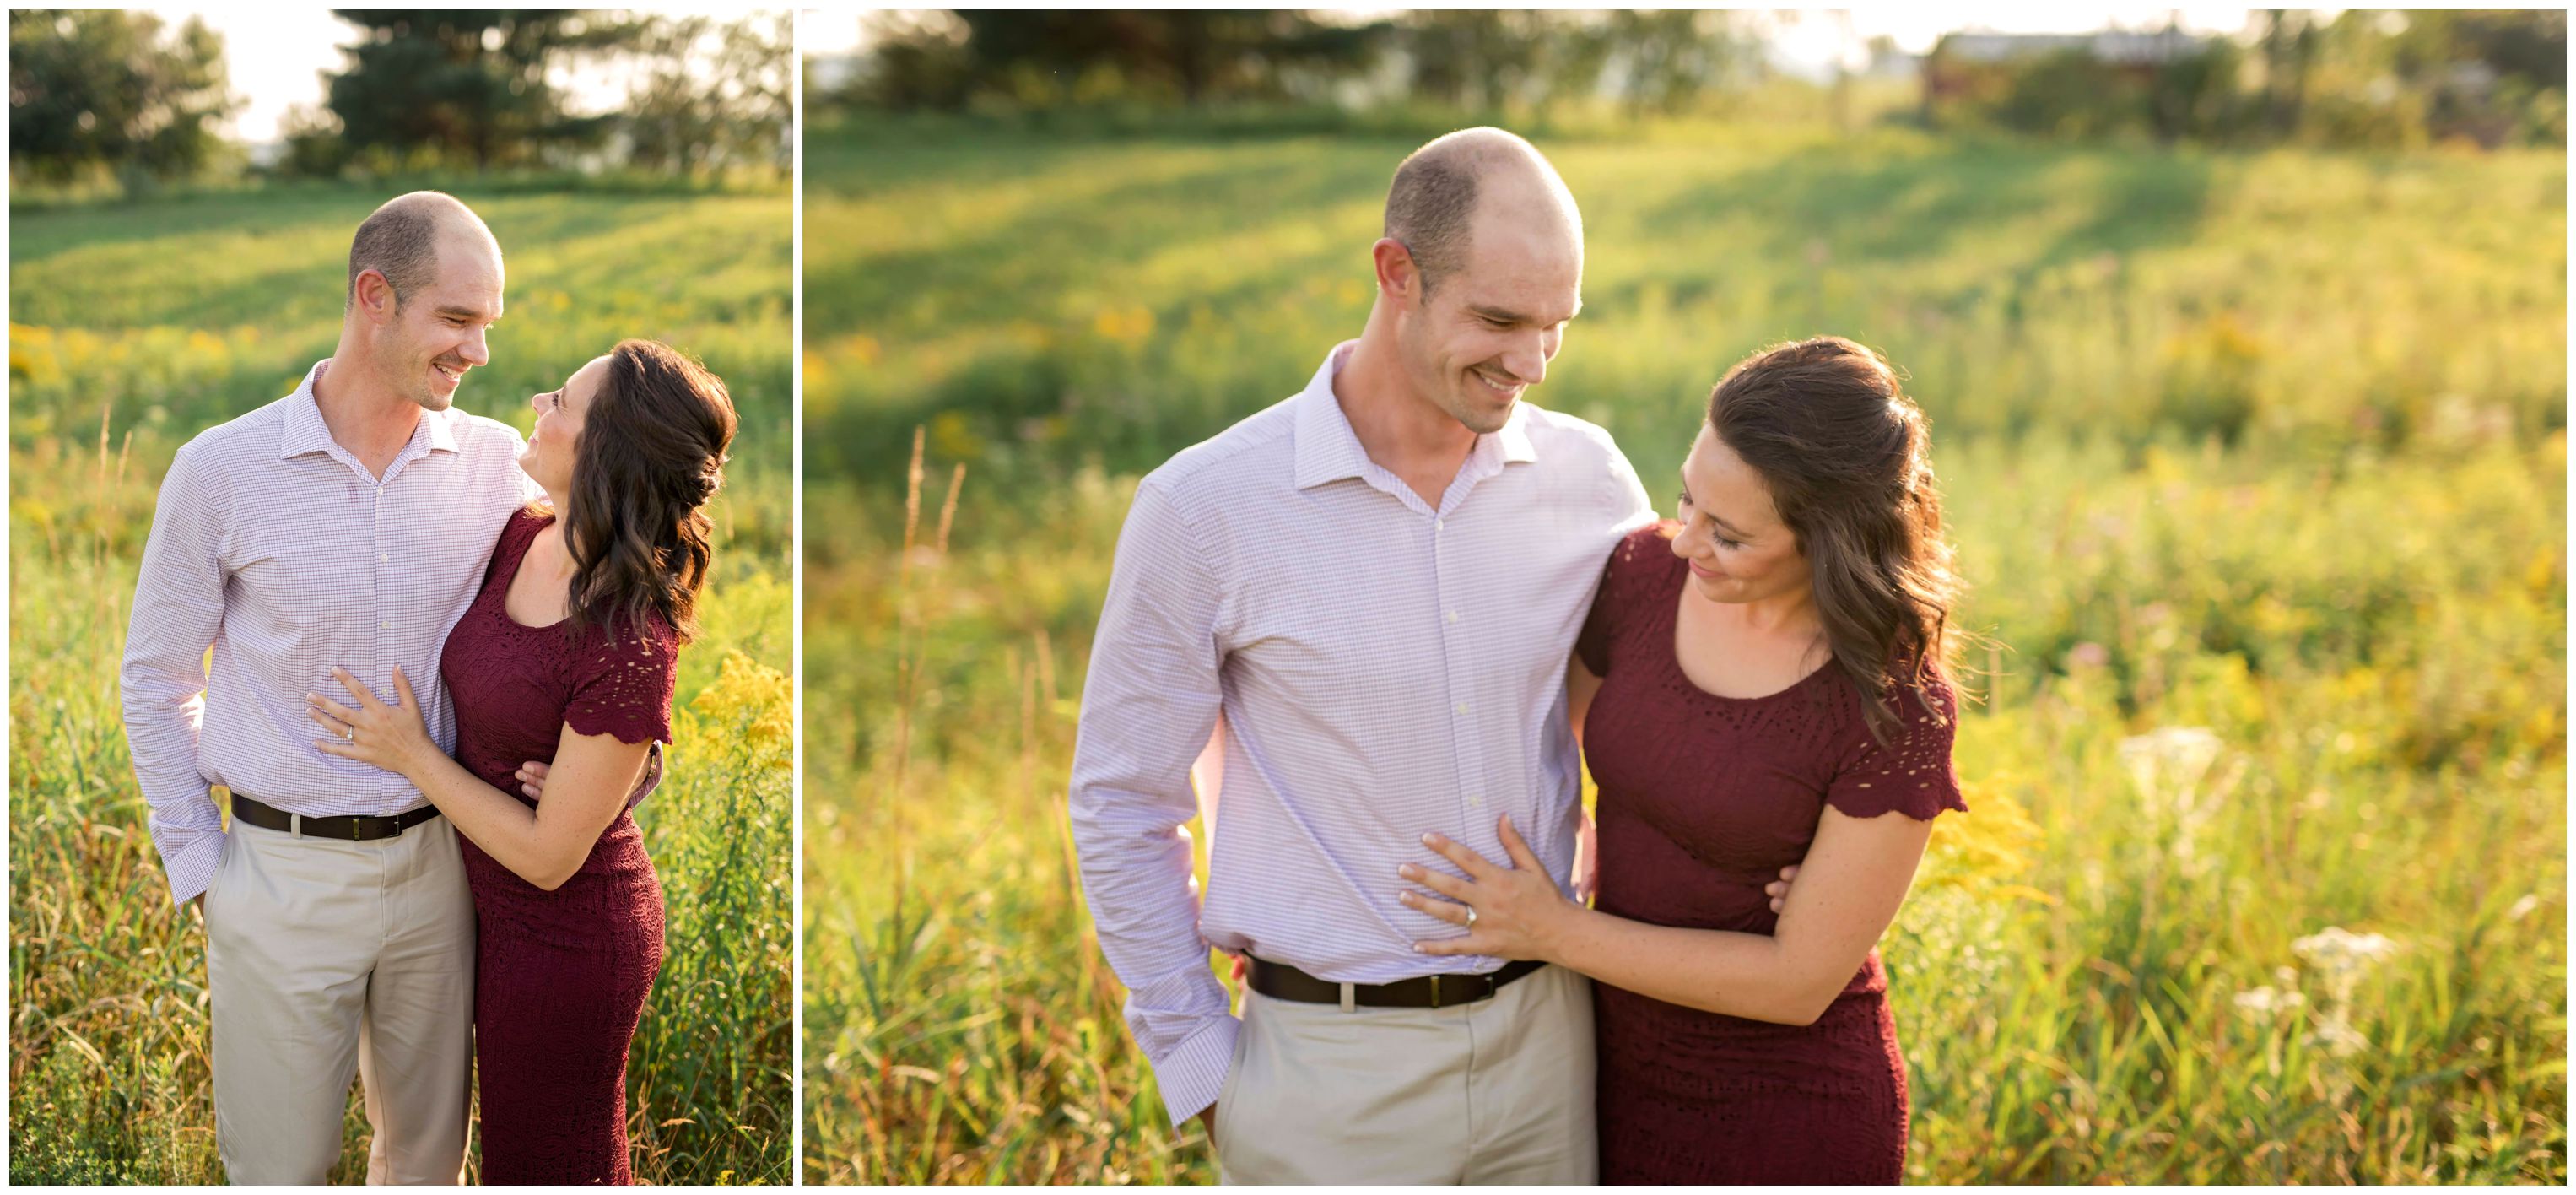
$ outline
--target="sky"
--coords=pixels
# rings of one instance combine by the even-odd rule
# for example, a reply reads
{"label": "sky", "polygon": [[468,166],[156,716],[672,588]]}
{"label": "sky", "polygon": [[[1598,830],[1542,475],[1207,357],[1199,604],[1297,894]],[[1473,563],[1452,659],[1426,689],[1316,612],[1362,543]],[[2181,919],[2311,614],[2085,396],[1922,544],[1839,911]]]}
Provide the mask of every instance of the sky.
{"label": "sky", "polygon": [[[231,88],[247,102],[225,130],[228,135],[255,144],[276,140],[284,112],[294,104],[322,105],[325,95],[320,73],[340,69],[343,59],[338,47],[354,40],[355,29],[335,18],[329,9],[239,5],[198,9],[154,9],[173,26],[194,15],[223,37]],[[624,76],[604,69],[569,72],[555,81],[570,90],[575,110],[595,109],[625,96]],[[632,5],[629,11],[697,13],[735,18],[762,7],[756,4]]]}

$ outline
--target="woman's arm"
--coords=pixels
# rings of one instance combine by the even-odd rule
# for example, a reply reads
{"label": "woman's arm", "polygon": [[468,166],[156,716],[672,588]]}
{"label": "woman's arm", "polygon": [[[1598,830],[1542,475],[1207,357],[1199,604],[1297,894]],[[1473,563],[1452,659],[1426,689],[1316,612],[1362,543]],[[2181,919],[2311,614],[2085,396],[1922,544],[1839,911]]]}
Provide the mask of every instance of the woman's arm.
{"label": "woman's arm", "polygon": [[1583,662],[1579,653],[1572,656],[1569,662],[1567,677],[1569,718],[1573,735],[1578,747],[1582,746],[1585,723],[1589,707],[1603,684],[1603,678],[1593,673]]}
{"label": "woman's arm", "polygon": [[1463,926],[1474,908],[1475,926],[1464,936],[1415,944],[1425,954],[1533,958],[1569,967],[1605,983],[1686,1007],[1768,1022],[1805,1026],[1820,1017],[1855,974],[1902,904],[1929,838],[1931,824],[1898,813],[1860,820],[1828,806],[1772,935],[1655,926],[1594,911],[1564,899],[1506,817],[1499,830],[1513,865],[1499,866],[1439,835],[1425,835],[1425,843],[1466,872],[1464,880],[1409,863],[1399,873],[1451,899],[1442,902],[1406,891],[1404,903]]}
{"label": "woman's arm", "polygon": [[329,729],[346,728],[350,733],[316,740],[320,750],[398,772],[410,780],[475,845],[531,884],[552,892],[576,873],[608,826],[616,819],[644,768],[650,744],[622,742],[611,734],[584,735],[562,726],[557,753],[547,773],[543,800],[534,810],[485,782],[436,747],[429,738],[408,680],[398,666],[394,673],[398,704],[386,705],[342,669],[333,672],[360,705],[355,711],[310,694],[314,720]]}

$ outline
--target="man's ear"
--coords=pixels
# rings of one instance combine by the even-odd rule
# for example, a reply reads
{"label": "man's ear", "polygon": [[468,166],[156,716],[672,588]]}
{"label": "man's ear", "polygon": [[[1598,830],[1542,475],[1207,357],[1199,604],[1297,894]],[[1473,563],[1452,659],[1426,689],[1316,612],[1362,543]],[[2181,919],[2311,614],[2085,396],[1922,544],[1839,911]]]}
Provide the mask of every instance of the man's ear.
{"label": "man's ear", "polygon": [[382,324],[390,322],[399,301],[394,288],[381,272],[371,268],[361,272],[356,279],[354,289],[355,306],[371,323]]}
{"label": "man's ear", "polygon": [[1380,238],[1372,247],[1375,278],[1381,294],[1400,300],[1411,300],[1417,296],[1421,283],[1419,268],[1407,247],[1393,238]]}

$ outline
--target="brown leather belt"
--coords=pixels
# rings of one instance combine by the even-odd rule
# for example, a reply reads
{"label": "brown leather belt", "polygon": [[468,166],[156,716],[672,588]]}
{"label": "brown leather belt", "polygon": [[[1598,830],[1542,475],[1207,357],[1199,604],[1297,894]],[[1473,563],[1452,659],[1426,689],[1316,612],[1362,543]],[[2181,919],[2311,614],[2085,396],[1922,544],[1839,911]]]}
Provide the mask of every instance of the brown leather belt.
{"label": "brown leather belt", "polygon": [[440,811],[433,805],[390,817],[352,815],[317,817],[288,813],[236,792],[231,795],[232,814],[237,821],[267,829],[296,834],[300,836],[345,841],[366,841],[396,837],[406,830],[440,816]]}
{"label": "brown leather belt", "polygon": [[1298,1002],[1373,1007],[1442,1008],[1477,1002],[1493,997],[1500,988],[1547,965],[1535,960],[1515,961],[1492,973],[1424,976],[1385,984],[1346,984],[1322,980],[1291,966],[1250,958],[1247,980],[1252,990],[1274,998]]}

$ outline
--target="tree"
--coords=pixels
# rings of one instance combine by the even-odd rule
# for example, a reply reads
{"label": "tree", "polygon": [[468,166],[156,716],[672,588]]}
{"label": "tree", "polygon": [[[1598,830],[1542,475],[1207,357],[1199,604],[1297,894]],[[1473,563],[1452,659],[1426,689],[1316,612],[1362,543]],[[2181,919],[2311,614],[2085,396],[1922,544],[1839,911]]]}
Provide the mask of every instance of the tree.
{"label": "tree", "polygon": [[229,91],[221,38],[193,17],[171,31],[158,16],[141,12],[13,10],[10,15],[11,173],[62,182],[89,171],[111,170],[130,183],[188,176],[206,169],[223,146],[213,127],[240,107],[241,101]]}
{"label": "tree", "polygon": [[604,118],[568,119],[559,92],[548,82],[549,69],[564,55],[623,46],[640,34],[638,23],[577,11],[461,10],[335,10],[335,15],[358,29],[360,41],[344,48],[350,65],[329,80],[329,106],[342,124],[341,136],[351,151],[383,150],[402,157],[424,149],[434,157],[480,167],[532,164],[550,146],[599,143],[612,122]]}
{"label": "tree", "polygon": [[683,174],[756,166],[784,172],[791,163],[788,135],[792,113],[788,74],[793,55],[790,19],[783,13],[720,24],[708,17],[649,17],[632,43],[643,67],[625,118],[632,165]]}
{"label": "tree", "polygon": [[1679,113],[1711,92],[1739,84],[1761,67],[1761,47],[1739,12],[1622,10],[1612,13],[1607,33],[1617,90],[1631,116]]}

